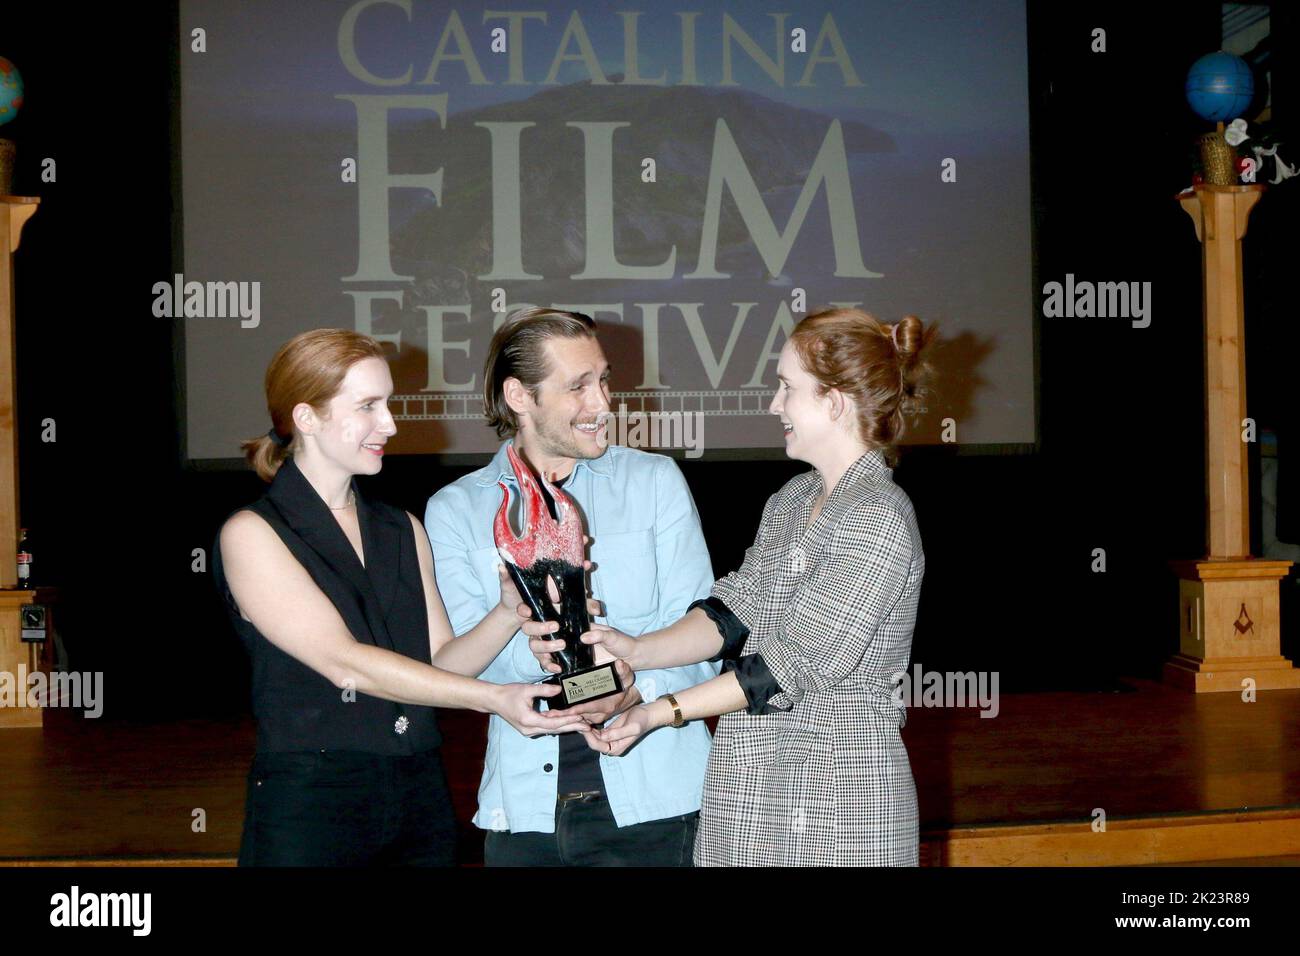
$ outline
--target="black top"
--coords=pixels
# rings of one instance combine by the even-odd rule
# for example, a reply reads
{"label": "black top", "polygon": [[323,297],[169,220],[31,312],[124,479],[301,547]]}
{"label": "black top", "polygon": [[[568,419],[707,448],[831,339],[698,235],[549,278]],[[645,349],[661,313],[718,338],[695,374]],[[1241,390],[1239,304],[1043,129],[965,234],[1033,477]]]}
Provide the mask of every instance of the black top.
{"label": "black top", "polygon": [[[599,791],[604,791],[603,773],[599,761],[600,754],[591,748],[582,734],[571,732],[559,736],[557,794]],[[561,488],[569,476],[552,483]]]}
{"label": "black top", "polygon": [[[359,642],[390,650],[426,664],[431,663],[427,612],[413,526],[405,511],[362,495],[354,478],[353,486],[365,561],[364,566],[329,508],[290,457],[282,464],[266,494],[247,508],[265,519],[339,612],[353,637]],[[242,618],[224,575],[218,538],[212,562],[217,589],[252,660],[252,693],[259,752],[335,749],[386,755],[423,753],[441,743],[432,707],[401,704],[334,686],[330,681],[271,643],[249,622]]]}
{"label": "black top", "polygon": [[585,737],[575,731],[559,736],[559,767],[557,785],[557,794],[604,791],[603,773],[599,761],[600,754],[590,747]]}

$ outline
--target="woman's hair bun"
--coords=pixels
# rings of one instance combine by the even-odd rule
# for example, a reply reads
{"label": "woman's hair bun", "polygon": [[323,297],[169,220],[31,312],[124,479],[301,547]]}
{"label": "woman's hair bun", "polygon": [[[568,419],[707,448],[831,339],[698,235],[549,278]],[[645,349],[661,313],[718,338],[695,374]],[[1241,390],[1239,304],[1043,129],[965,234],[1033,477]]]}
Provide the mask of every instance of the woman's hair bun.
{"label": "woman's hair bun", "polygon": [[925,339],[925,330],[922,322],[916,315],[908,315],[895,325],[893,335],[895,346],[901,357],[907,358],[916,355],[923,346]]}

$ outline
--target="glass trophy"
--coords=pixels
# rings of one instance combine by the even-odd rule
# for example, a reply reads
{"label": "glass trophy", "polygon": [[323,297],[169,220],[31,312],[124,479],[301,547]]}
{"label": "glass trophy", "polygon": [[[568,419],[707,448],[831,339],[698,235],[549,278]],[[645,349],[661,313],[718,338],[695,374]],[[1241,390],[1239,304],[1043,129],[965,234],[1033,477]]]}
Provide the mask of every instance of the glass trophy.
{"label": "glass trophy", "polygon": [[585,577],[583,528],[575,502],[567,493],[534,473],[510,444],[506,450],[520,489],[522,533],[516,535],[509,519],[510,490],[502,481],[503,499],[493,524],[496,548],[535,621],[559,621],[560,628],[549,638],[565,640],[565,648],[552,654],[563,670],[544,681],[561,686],[561,693],[546,699],[549,709],[557,710],[619,694],[624,690],[613,662],[594,663],[594,646],[582,643],[579,637],[590,628]]}

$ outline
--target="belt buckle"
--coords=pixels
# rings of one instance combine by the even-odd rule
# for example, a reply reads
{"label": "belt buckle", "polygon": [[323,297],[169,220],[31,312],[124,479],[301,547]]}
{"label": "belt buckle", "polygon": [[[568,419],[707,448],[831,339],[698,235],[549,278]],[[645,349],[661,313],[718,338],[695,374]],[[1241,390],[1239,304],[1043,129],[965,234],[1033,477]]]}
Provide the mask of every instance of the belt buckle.
{"label": "belt buckle", "polygon": [[560,804],[579,801],[584,802],[588,800],[602,795],[602,791],[598,790],[594,791],[589,791],[559,794],[557,799]]}

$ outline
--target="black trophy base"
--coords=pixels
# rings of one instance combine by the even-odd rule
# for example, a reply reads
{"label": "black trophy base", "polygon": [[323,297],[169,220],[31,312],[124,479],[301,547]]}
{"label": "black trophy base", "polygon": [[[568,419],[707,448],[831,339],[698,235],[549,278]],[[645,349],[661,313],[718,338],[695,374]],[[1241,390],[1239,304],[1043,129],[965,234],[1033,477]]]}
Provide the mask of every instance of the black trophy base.
{"label": "black trophy base", "polygon": [[606,698],[620,693],[624,690],[613,662],[608,662],[566,674],[556,674],[541,683],[558,684],[562,692],[544,699],[549,710],[565,710],[572,706]]}

